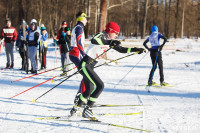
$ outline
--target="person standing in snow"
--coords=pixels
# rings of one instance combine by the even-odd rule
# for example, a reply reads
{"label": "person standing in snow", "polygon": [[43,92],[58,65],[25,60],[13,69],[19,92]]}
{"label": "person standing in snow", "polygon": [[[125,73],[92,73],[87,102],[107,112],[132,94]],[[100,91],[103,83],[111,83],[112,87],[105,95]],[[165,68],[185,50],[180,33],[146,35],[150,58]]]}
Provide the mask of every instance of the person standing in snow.
{"label": "person standing in snow", "polygon": [[2,32],[1,33],[1,39],[4,39],[5,43],[5,49],[7,60],[6,68],[13,68],[14,66],[14,54],[13,56],[14,43],[17,39],[17,32],[15,28],[11,26],[11,21],[8,17],[6,20],[6,24],[7,26],[3,28]]}
{"label": "person standing in snow", "polygon": [[34,19],[32,19],[30,25],[31,23],[30,28],[28,34],[28,52],[30,60],[32,65],[32,69],[33,69],[31,73],[33,74],[37,74],[37,66],[36,57],[37,51],[38,41],[40,34],[40,33],[39,29],[37,25],[37,21]]}
{"label": "person standing in snow", "polygon": [[[23,26],[25,26],[27,32],[27,26],[26,21],[24,24],[22,20],[20,27],[20,31],[19,29],[17,37],[16,45],[19,49],[19,53],[22,60],[22,64],[21,62],[22,66],[20,70],[25,70],[25,59],[24,58],[25,54],[24,45],[26,42],[24,39],[23,34]],[[25,36],[27,34],[26,32]]]}
{"label": "person standing in snow", "polygon": [[[96,119],[92,111],[92,108],[97,99],[103,90],[104,86],[103,82],[93,69],[97,62],[96,60],[95,60],[85,53],[84,46],[84,42],[85,38],[83,29],[87,22],[87,17],[85,13],[81,12],[79,12],[76,16],[78,22],[76,26],[75,26],[72,31],[71,48],[70,54],[69,52],[70,59],[77,67],[80,73],[83,77],[82,81],[81,82],[79,91],[76,96],[74,102],[74,106],[70,112],[71,116],[73,116],[79,108],[80,109],[85,103],[85,106],[82,115],[83,117],[88,118],[92,120],[96,120]],[[139,51],[139,55],[145,51],[143,48],[125,48],[118,45],[122,42],[117,40],[113,40],[119,35],[120,29],[118,25],[114,22],[109,22],[106,27],[106,30],[102,32],[97,34],[92,38],[91,43],[97,45],[108,45],[119,52],[123,53],[127,53]]]}
{"label": "person standing in snow", "polygon": [[63,20],[62,25],[61,29],[58,31],[57,38],[55,38],[59,41],[57,43],[58,45],[59,47],[60,45],[61,60],[62,68],[64,75],[67,70],[67,68],[68,67],[64,66],[68,64],[69,50],[71,44],[70,39],[71,41],[70,29],[71,28],[67,27],[67,25],[66,21],[64,21]]}
{"label": "person standing in snow", "polygon": [[41,26],[41,39],[40,37],[41,42],[40,40],[41,44],[39,46],[39,50],[43,50],[38,52],[40,53],[41,52],[42,53],[42,57],[41,70],[45,69],[46,71],[46,58],[47,48],[48,50],[47,44],[48,34],[45,26],[44,25],[43,23]]}
{"label": "person standing in snow", "polygon": [[[152,68],[149,75],[148,84],[149,86],[154,85],[159,85],[155,82],[153,82],[153,76],[158,64],[159,68],[160,78],[160,85],[163,86],[169,85],[168,84],[164,82],[164,78],[163,67],[162,55],[161,51],[167,41],[167,38],[160,33],[158,31],[158,27],[155,25],[154,25],[151,30],[152,30],[152,34],[147,38],[143,44],[146,49],[148,49],[149,52],[150,50],[150,55],[152,63]],[[159,44],[159,42],[160,38],[164,39],[164,41],[162,45]],[[151,45],[151,48],[148,47],[147,44],[149,41]],[[156,58],[157,56],[157,59],[156,64],[154,69],[154,66]],[[158,53],[158,57],[157,55]]]}

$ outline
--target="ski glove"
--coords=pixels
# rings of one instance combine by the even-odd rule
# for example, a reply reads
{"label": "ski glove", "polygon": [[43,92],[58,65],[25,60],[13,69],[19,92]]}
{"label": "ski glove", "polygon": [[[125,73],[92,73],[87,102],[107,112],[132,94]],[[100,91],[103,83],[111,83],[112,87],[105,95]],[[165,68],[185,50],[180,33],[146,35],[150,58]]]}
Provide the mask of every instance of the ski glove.
{"label": "ski glove", "polygon": [[133,48],[132,47],[131,52],[140,52],[137,54],[140,54],[147,51],[144,50],[146,49],[140,48],[135,48],[137,47]]}
{"label": "ski glove", "polygon": [[158,50],[161,51],[164,45],[162,45],[158,47]]}
{"label": "ski glove", "polygon": [[115,47],[115,46],[119,46],[121,43],[121,42],[117,40],[113,40],[110,42],[110,46]]}

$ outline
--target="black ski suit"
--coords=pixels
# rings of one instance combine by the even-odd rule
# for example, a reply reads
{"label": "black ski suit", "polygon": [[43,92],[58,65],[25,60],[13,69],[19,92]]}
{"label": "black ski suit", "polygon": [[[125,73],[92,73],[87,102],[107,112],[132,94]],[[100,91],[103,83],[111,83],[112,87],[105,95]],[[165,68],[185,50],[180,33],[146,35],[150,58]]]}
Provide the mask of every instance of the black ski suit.
{"label": "black ski suit", "polygon": [[[91,107],[93,106],[96,100],[99,96],[103,90],[104,86],[104,84],[103,82],[93,69],[94,69],[94,67],[97,62],[93,59],[87,55],[86,54],[79,64],[78,69],[81,70],[80,72],[83,77],[83,78],[79,92],[83,92],[82,93],[80,96],[80,100],[79,100],[77,105],[80,106],[84,105],[83,104],[83,103],[87,103],[88,106]],[[97,45],[114,45],[112,44],[118,40],[110,40],[108,34],[104,31],[102,32],[97,34],[92,38],[91,43]],[[144,49],[140,48],[126,48],[118,45],[113,47],[112,48],[121,53],[127,53],[139,51],[140,53],[144,52]],[[84,91],[80,90],[82,89],[86,91]]]}

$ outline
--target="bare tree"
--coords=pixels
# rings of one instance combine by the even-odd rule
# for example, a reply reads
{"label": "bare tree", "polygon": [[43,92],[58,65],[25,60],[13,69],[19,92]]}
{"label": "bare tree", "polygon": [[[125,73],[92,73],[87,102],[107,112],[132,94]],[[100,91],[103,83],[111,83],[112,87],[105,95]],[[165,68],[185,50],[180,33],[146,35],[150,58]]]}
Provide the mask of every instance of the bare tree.
{"label": "bare tree", "polygon": [[144,9],[143,22],[142,26],[143,25],[142,29],[142,33],[141,36],[142,34],[141,38],[144,39],[145,38],[146,26],[147,15],[148,5],[148,1],[150,0],[145,0]]}
{"label": "bare tree", "polygon": [[107,0],[101,0],[100,13],[100,17],[99,22],[100,20],[99,25],[99,32],[101,32],[104,28],[106,24],[106,20],[107,8]]}
{"label": "bare tree", "polygon": [[183,7],[181,8],[183,8],[182,11],[182,23],[181,26],[182,24],[181,29],[181,38],[183,38],[184,30],[184,24],[185,10],[185,0],[182,0]]}
{"label": "bare tree", "polygon": [[177,35],[178,29],[178,25],[179,11],[179,6],[180,0],[177,0],[176,5],[176,13],[175,17],[176,15],[175,28],[175,32],[174,37],[177,38],[179,36]]}

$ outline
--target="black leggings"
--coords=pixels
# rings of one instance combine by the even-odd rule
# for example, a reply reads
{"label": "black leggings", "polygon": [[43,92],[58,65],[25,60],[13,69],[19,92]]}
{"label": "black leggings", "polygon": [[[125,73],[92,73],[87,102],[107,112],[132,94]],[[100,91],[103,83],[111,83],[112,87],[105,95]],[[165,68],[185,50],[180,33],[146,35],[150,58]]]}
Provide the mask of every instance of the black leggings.
{"label": "black leggings", "polygon": [[157,67],[157,63],[159,67],[160,81],[161,82],[165,81],[164,80],[163,67],[162,55],[161,50],[158,54],[157,61],[154,69],[154,73],[153,71],[153,69],[155,62],[158,50],[156,49],[151,49],[150,54],[150,55],[152,62],[152,67],[151,71],[149,75],[149,81],[147,82],[150,82],[152,76],[152,81],[153,79],[152,74],[153,76],[155,71]]}
{"label": "black leggings", "polygon": [[84,86],[85,90],[80,96],[80,100],[78,102],[78,106],[82,107],[83,103],[88,103],[86,104],[90,107],[92,107],[96,100],[99,96],[103,90],[104,86],[104,84],[103,82],[96,73],[93,69],[94,69],[95,62],[91,63],[90,62],[94,59],[89,58],[89,59],[85,61],[81,61],[79,66],[80,74],[83,76],[82,83],[81,85]]}

